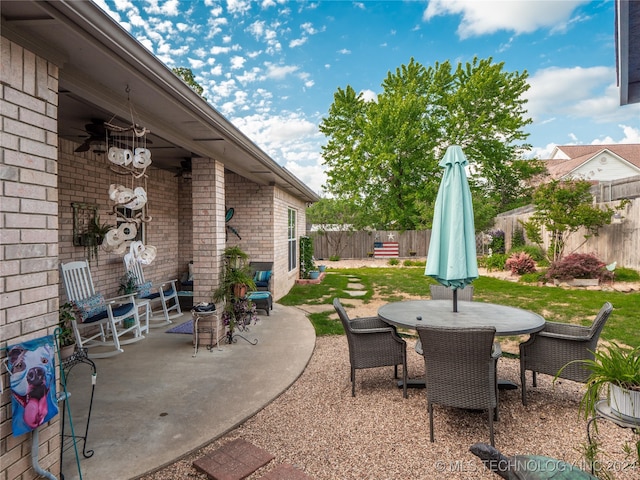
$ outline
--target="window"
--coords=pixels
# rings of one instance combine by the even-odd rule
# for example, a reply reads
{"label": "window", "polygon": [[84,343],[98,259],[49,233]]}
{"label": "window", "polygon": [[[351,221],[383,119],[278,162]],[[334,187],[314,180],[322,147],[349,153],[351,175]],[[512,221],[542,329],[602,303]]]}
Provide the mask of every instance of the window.
{"label": "window", "polygon": [[296,212],[292,209],[288,209],[288,271],[291,271],[295,269],[297,265],[296,250]]}

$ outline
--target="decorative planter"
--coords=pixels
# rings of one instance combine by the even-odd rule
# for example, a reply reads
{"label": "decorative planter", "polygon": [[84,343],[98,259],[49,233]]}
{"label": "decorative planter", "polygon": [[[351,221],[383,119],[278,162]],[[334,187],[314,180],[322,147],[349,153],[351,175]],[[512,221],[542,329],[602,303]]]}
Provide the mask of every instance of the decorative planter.
{"label": "decorative planter", "polygon": [[315,270],[309,272],[310,278],[311,279],[318,279],[321,271]]}
{"label": "decorative planter", "polygon": [[410,251],[409,254],[411,257],[415,257],[417,254],[418,253],[414,251]]}
{"label": "decorative planter", "polygon": [[247,292],[247,285],[243,284],[234,284],[233,289],[233,293],[235,298],[243,298],[246,296]]}
{"label": "decorative planter", "polygon": [[72,356],[75,350],[75,344],[70,344],[72,345],[68,345],[61,347],[60,352],[60,356],[63,361],[67,359]]}
{"label": "decorative planter", "polygon": [[554,279],[554,285],[566,284],[570,286],[578,287],[599,286],[599,279],[575,279],[563,281],[562,280]]}
{"label": "decorative planter", "polygon": [[319,272],[325,272],[326,268],[326,266],[324,265],[319,265],[318,268]]}
{"label": "decorative planter", "polygon": [[640,391],[623,388],[615,384],[609,384],[609,404],[612,410],[621,415],[625,419],[637,422],[640,418]]}

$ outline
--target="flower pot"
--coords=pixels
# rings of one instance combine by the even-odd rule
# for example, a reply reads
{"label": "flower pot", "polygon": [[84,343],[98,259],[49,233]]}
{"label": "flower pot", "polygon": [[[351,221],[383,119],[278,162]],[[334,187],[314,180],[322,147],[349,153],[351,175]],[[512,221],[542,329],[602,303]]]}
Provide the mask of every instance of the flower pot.
{"label": "flower pot", "polygon": [[609,404],[611,409],[625,419],[636,422],[640,419],[640,391],[627,389],[614,384],[609,384]]}
{"label": "flower pot", "polygon": [[324,265],[319,265],[318,268],[319,272],[325,272],[326,268],[326,266]]}
{"label": "flower pot", "polygon": [[235,298],[243,298],[246,296],[247,292],[247,285],[243,284],[234,284],[233,289],[233,294]]}
{"label": "flower pot", "polygon": [[75,344],[70,344],[72,345],[67,345],[60,348],[60,356],[63,361],[67,359],[72,356],[75,350]]}
{"label": "flower pot", "polygon": [[311,279],[318,279],[320,274],[320,272],[316,270],[309,272],[310,278]]}

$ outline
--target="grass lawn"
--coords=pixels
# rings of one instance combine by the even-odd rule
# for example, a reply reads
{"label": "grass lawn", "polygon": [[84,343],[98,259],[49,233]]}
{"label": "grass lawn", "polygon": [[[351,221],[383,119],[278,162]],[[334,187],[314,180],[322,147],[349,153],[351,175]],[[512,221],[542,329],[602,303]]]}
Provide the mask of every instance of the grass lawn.
{"label": "grass lawn", "polygon": [[[474,281],[474,300],[513,306],[533,311],[551,321],[589,325],[605,301],[612,302],[614,309],[603,330],[601,338],[633,346],[640,345],[640,292],[627,293],[578,289],[568,289],[546,286],[535,286],[487,277],[481,277]],[[322,284],[296,285],[278,302],[284,305],[331,304],[334,297],[349,298],[345,292],[350,278],[357,277],[367,291],[366,295],[358,298],[366,302],[372,299],[374,291],[386,302],[400,301],[405,297],[401,294],[429,298],[429,285],[437,283],[433,279],[424,276],[424,267],[337,269],[328,269]],[[341,322],[329,319],[330,312],[309,315],[318,335],[343,333]]]}

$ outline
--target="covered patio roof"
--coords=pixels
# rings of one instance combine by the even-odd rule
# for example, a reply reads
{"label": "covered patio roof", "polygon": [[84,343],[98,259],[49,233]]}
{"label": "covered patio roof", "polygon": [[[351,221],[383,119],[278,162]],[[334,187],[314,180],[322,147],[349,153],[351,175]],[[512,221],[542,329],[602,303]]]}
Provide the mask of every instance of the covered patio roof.
{"label": "covered patio roof", "polygon": [[60,66],[59,79],[58,135],[81,144],[88,135],[85,125],[94,119],[126,126],[132,124],[132,108],[136,123],[150,130],[149,145],[155,167],[177,172],[183,160],[195,157],[215,158],[223,162],[226,168],[260,185],[273,185],[306,202],[318,201],[318,195],[286,169],[277,163],[170,70],[116,22],[91,1],[47,1],[3,0],[1,9],[3,35]]}

